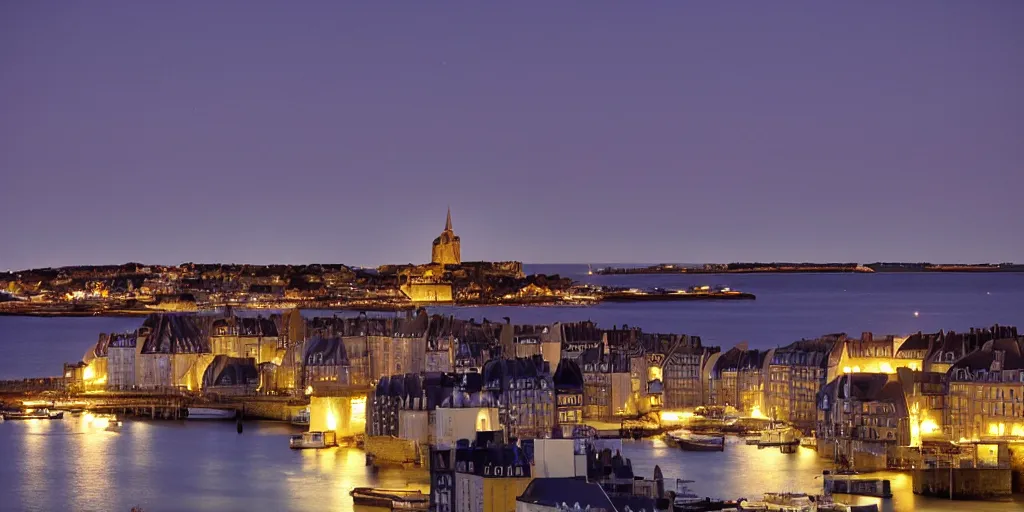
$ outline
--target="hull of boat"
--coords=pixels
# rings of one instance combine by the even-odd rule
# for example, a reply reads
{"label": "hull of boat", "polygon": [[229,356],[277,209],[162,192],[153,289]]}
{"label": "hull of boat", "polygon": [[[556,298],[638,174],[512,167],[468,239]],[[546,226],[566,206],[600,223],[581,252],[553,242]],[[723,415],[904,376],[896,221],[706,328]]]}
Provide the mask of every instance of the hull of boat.
{"label": "hull of boat", "polygon": [[677,442],[679,448],[684,451],[707,452],[719,452],[724,451],[724,442],[711,442],[695,441],[682,439],[678,439]]}
{"label": "hull of boat", "polygon": [[51,414],[23,414],[19,413],[3,414],[4,421],[29,420],[37,419],[44,420],[56,420],[63,419],[63,412],[59,413]]}
{"label": "hull of boat", "polygon": [[236,415],[235,410],[227,410],[207,408],[188,408],[187,420],[227,420],[234,419]]}
{"label": "hull of boat", "polygon": [[369,488],[357,488],[349,492],[355,505],[385,508],[395,510],[420,510],[424,511],[429,509],[429,497],[421,492],[417,491],[397,490],[381,490]]}

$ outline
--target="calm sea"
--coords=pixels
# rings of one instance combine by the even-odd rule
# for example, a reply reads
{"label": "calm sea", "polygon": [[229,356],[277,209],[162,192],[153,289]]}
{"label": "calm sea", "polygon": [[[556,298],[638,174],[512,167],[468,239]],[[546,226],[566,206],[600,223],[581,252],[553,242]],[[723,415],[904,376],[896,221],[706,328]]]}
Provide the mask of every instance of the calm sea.
{"label": "calm sea", "polygon": [[[58,421],[0,422],[0,510],[74,510],[125,511],[138,504],[148,511],[224,510],[349,510],[353,506],[347,492],[358,485],[426,488],[427,474],[413,470],[370,470],[359,450],[292,451],[286,447],[290,426],[265,422],[247,424],[243,435],[236,434],[233,424],[127,421],[120,433],[92,430],[78,417]],[[435,309],[465,318],[500,320],[505,316],[520,324],[590,319],[604,326],[630,324],[652,331],[700,335],[706,343],[728,347],[745,340],[753,347],[766,348],[832,332],[893,334],[1005,324],[1024,325],[1024,274],[864,274],[644,276],[587,276],[587,265],[532,265],[526,271],[554,273],[599,284],[639,287],[680,288],[703,284],[728,286],[757,294],[757,301],[609,304],[588,308],[479,307]],[[665,447],[660,441],[625,442],[624,451],[639,474],[649,476],[657,463],[667,477],[697,480],[689,487],[703,496],[753,497],[762,491],[819,491],[823,463],[810,450],[788,455],[739,444],[730,445],[724,453],[685,453]],[[50,318],[0,317],[0,379],[60,374],[62,362],[79,360],[100,332],[132,330],[142,322],[140,318]],[[966,505],[913,496],[908,475],[892,474],[896,497],[882,503],[884,510],[953,510]],[[970,510],[1023,510],[1024,502],[994,504],[966,503]]]}

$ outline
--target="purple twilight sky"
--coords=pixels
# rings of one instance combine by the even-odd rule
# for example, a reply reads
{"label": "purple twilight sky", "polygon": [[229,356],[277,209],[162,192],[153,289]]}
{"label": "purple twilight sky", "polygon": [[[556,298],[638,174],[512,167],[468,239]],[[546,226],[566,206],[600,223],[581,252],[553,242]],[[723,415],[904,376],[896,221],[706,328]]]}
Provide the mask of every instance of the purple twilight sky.
{"label": "purple twilight sky", "polygon": [[1016,0],[866,2],[347,2],[98,0],[86,2],[7,1],[0,8],[0,269],[91,263],[215,261],[266,263],[340,262],[361,265],[426,261],[449,204],[466,259],[515,259],[532,262],[920,261],[1024,261],[1024,2]]}

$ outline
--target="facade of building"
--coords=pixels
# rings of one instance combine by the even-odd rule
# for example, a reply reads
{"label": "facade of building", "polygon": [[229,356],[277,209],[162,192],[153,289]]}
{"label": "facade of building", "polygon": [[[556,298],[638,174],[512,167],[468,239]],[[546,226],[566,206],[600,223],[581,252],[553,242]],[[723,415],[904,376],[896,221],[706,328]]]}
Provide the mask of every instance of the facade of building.
{"label": "facade of building", "polygon": [[764,351],[747,349],[743,343],[726,352],[717,354],[708,361],[709,373],[708,405],[732,407],[741,413],[756,415],[760,410],[762,414],[766,404],[765,387],[768,371],[768,365],[772,359],[775,350]]}
{"label": "facade of building", "polygon": [[550,434],[555,423],[555,401],[553,377],[548,364],[539,354],[529,358],[494,359],[485,364],[482,372],[484,393],[488,398],[487,403],[498,408],[500,424],[504,425],[508,439],[544,438]]}
{"label": "facade of building", "polygon": [[135,374],[136,364],[137,335],[134,331],[130,333],[112,333],[107,348],[107,363],[108,377],[107,384],[109,390],[130,390],[135,386],[136,380]]}
{"label": "facade of building", "polygon": [[583,422],[583,405],[584,381],[581,369],[573,359],[563,358],[559,364],[553,377],[555,392],[556,409],[557,417],[556,421],[562,431],[563,435],[570,435],[575,427]]}
{"label": "facade of building", "polygon": [[706,348],[702,346],[701,339],[696,336],[683,335],[678,337],[674,336],[660,343],[663,347],[667,341],[669,345],[662,368],[662,375],[664,382],[664,389],[663,408],[667,410],[685,410],[704,405],[704,390],[701,380],[701,372],[704,365],[711,354],[718,352],[718,347]]}
{"label": "facade of building", "polygon": [[212,361],[213,356],[209,342],[209,324],[206,318],[188,314],[153,314],[148,317],[138,331],[136,362],[136,379],[135,386],[140,389],[155,390],[172,390],[181,389],[198,391],[201,386],[202,377],[207,365]]}
{"label": "facade of building", "polygon": [[988,341],[979,349],[955,362],[947,372],[949,390],[948,403],[947,426],[951,438],[978,439],[993,437],[1024,437],[1024,338],[1004,338]]}
{"label": "facade of building", "polygon": [[531,482],[531,466],[524,451],[517,445],[492,444],[488,445],[475,444],[468,447],[458,447],[455,451],[454,512],[505,512],[516,509],[516,500]]}
{"label": "facade of building", "polygon": [[895,375],[876,373],[848,373],[828,383],[819,395],[818,422],[816,430],[819,454],[825,457],[832,456],[838,464],[862,471],[880,470],[887,468],[889,457],[894,456],[896,446],[907,446],[910,441],[910,426],[906,399],[902,385]]}
{"label": "facade of building", "polygon": [[241,317],[232,315],[214,321],[210,335],[210,344],[212,353],[235,358],[253,358],[257,364],[272,361],[280,363],[282,359],[284,346],[283,338],[279,336],[277,323],[275,319],[259,316],[255,318]]}
{"label": "facade of building", "polygon": [[766,408],[762,411],[770,418],[787,422],[807,434],[813,430],[817,422],[817,394],[826,384],[829,356],[837,340],[833,338],[826,337],[818,340],[801,340],[775,350],[768,367],[768,379],[766,393]]}

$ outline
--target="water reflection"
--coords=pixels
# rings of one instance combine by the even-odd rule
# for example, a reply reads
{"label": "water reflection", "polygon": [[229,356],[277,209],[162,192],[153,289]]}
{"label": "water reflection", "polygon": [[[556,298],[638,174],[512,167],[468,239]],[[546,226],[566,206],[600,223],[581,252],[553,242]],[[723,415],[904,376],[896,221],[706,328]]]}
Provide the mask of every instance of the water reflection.
{"label": "water reflection", "polygon": [[[150,510],[353,510],[350,489],[362,486],[429,490],[428,475],[424,470],[398,468],[374,470],[366,466],[364,452],[353,448],[334,448],[326,450],[289,450],[287,440],[292,430],[286,425],[270,423],[246,423],[244,435],[237,435],[233,423],[210,423],[126,421],[120,433],[84,429],[77,418],[47,421],[0,422],[0,494],[19,502],[12,510],[128,510],[135,504]],[[623,455],[632,459],[636,474],[650,478],[657,463],[667,477],[697,480],[690,488],[701,495],[729,498],[754,497],[765,491],[821,492],[820,473],[829,466],[812,451],[804,448],[793,454],[782,454],[778,449],[758,449],[733,440],[722,453],[681,452],[657,440],[623,442]],[[913,496],[910,475],[899,473],[884,473],[893,483],[894,499],[846,498],[859,503],[879,502],[884,510],[894,511],[963,509],[965,504]],[[968,503],[969,510],[994,511],[1021,510],[1022,503]]]}

